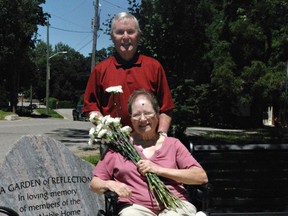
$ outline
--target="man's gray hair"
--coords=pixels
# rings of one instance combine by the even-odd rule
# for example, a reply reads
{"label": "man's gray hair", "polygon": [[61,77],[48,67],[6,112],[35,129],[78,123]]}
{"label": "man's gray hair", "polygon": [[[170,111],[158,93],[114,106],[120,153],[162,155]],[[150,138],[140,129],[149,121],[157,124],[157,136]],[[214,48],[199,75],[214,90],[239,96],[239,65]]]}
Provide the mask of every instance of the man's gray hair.
{"label": "man's gray hair", "polygon": [[141,30],[139,26],[139,23],[135,16],[130,13],[126,12],[121,12],[117,14],[116,14],[112,20],[111,24],[110,35],[112,35],[113,31],[113,30],[115,27],[115,22],[121,20],[127,19],[131,19],[135,21],[135,26],[137,31],[141,34]]}

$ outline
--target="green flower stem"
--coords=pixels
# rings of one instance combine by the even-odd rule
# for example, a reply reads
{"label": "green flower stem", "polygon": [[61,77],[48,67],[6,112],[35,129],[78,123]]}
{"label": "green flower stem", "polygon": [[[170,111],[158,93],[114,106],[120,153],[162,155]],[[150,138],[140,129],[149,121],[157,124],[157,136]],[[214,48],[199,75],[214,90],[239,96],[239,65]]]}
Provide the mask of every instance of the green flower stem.
{"label": "green flower stem", "polygon": [[[182,207],[183,205],[183,204],[179,199],[179,198],[172,193],[163,183],[159,178],[158,176],[153,173],[147,173],[146,176],[148,180],[149,187],[155,199],[158,199],[163,203],[166,208],[170,208],[169,207],[174,209],[178,207]],[[157,191],[156,189],[157,187]]]}

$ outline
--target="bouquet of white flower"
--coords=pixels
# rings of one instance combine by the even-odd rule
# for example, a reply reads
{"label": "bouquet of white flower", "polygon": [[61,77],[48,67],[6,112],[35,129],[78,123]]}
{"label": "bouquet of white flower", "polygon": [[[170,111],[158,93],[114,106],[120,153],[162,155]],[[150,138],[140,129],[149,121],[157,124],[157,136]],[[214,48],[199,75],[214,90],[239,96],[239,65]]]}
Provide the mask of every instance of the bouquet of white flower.
{"label": "bouquet of white flower", "polygon": [[[129,159],[135,164],[141,159],[141,157],[132,144],[129,136],[132,129],[128,126],[122,127],[120,122],[121,118],[113,118],[109,115],[102,117],[98,117],[96,113],[90,115],[90,121],[97,124],[97,126],[90,129],[89,133],[90,137],[89,144],[91,145],[100,141],[103,144],[107,144],[109,148],[121,154],[125,157]],[[167,208],[172,208],[183,207],[183,204],[178,197],[169,190],[159,178],[156,174],[152,173],[146,173],[147,182],[151,192],[156,201],[159,208],[161,203]]]}

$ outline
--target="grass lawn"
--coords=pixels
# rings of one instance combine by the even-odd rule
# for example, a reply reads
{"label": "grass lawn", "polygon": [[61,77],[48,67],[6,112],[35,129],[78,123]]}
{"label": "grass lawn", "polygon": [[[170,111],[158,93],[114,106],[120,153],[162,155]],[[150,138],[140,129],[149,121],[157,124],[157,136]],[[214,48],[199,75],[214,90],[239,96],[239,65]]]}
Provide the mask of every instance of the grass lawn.
{"label": "grass lawn", "polygon": [[6,116],[13,114],[13,112],[5,112],[1,110],[0,111],[0,120],[4,120]]}
{"label": "grass lawn", "polygon": [[[57,118],[64,119],[64,117],[53,110],[51,108],[49,111],[47,116],[46,112],[46,108],[39,108],[35,109],[33,113],[26,108],[27,109],[20,109],[18,115],[20,116],[31,117],[35,117],[52,118]],[[0,110],[0,120],[4,120],[6,116],[14,114],[13,112],[6,112],[2,110]]]}
{"label": "grass lawn", "polygon": [[98,164],[97,163],[100,159],[100,154],[96,154],[98,155],[92,156],[82,157],[82,159],[94,165]]}
{"label": "grass lawn", "polygon": [[50,108],[47,116],[46,109],[47,108],[38,108],[34,110],[36,111],[36,112],[40,114],[40,116],[47,117],[55,118],[59,118],[63,119],[64,117],[53,110],[51,109]]}

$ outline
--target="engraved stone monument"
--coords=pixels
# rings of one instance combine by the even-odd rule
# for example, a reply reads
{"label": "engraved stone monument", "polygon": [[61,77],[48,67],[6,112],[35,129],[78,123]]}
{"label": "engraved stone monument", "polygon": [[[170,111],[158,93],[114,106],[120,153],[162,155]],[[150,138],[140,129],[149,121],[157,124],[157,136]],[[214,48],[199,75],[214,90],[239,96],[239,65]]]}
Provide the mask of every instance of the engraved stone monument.
{"label": "engraved stone monument", "polygon": [[44,136],[33,136],[30,135],[21,137],[6,156],[3,163],[0,168],[0,206],[4,206],[9,207],[16,211],[21,216],[75,216],[79,215],[84,216],[96,216],[99,209],[103,209],[104,204],[104,200],[103,196],[99,196],[91,191],[89,187],[89,183],[92,178],[92,173],[93,165],[83,160],[76,156],[63,144],[51,138]]}

